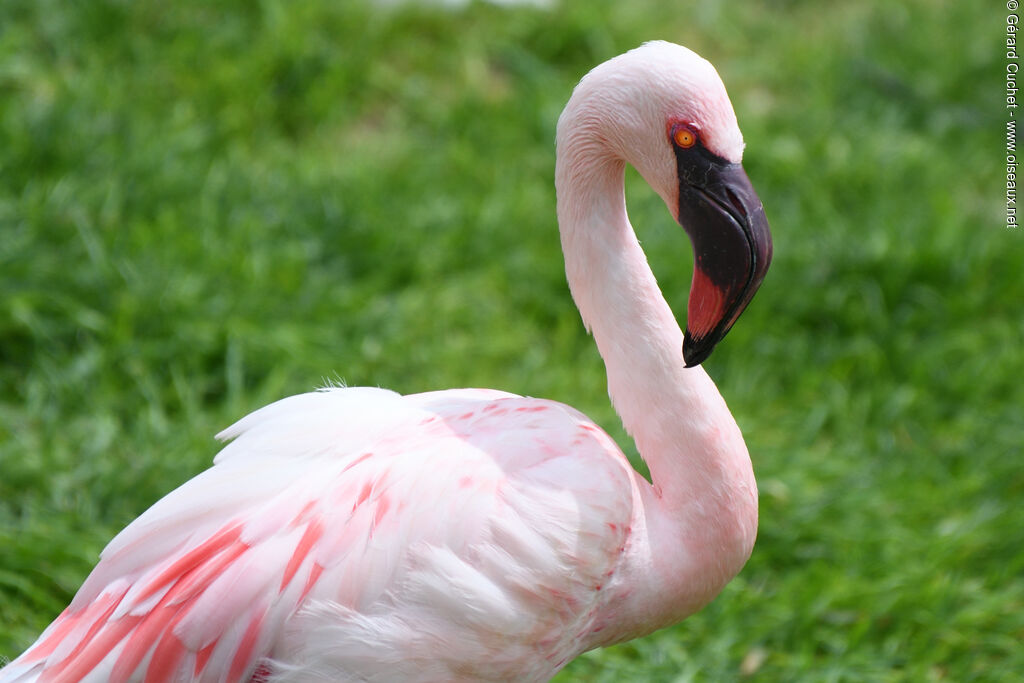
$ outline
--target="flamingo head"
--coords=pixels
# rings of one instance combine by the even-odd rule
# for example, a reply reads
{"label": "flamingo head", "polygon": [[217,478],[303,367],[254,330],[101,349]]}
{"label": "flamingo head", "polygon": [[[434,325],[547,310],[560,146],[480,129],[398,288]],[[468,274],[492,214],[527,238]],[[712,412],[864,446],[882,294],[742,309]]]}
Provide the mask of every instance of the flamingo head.
{"label": "flamingo head", "polygon": [[[602,138],[611,152],[635,167],[665,202],[671,212],[690,237],[694,252],[694,266],[682,354],[688,368],[702,363],[725,336],[760,287],[772,257],[772,241],[763,206],[741,163],[744,144],[727,91],[714,67],[688,48],[655,40],[596,67],[578,86]],[[589,89],[595,98],[585,97]]]}

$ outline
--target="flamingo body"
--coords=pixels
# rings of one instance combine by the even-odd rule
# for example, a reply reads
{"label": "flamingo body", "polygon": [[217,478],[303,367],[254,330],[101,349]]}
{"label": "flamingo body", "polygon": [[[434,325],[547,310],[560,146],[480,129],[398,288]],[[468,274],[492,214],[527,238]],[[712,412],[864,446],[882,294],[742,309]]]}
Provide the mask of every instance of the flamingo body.
{"label": "flamingo body", "polygon": [[68,609],[12,667],[32,670],[43,663],[41,680],[148,681],[248,681],[269,654],[281,680],[339,680],[339,663],[352,680],[544,680],[594,638],[598,615],[630,529],[634,490],[631,469],[609,436],[568,405],[493,391],[459,390],[405,396],[378,389],[344,388],[290,397],[259,410],[220,435],[233,439],[209,469],[165,497],[116,537]]}
{"label": "flamingo body", "polygon": [[[610,398],[651,471],[650,483],[634,471],[612,439],[584,415],[563,404],[495,391],[464,389],[402,396],[382,389],[334,388],[287,398],[255,412],[218,436],[232,440],[205,471],[163,498],[114,538],[70,605],[26,652],[0,672],[0,682],[129,681],[543,681],[584,650],[646,634],[684,618],[711,600],[747,561],[757,530],[757,493],[746,445],[723,399],[699,364],[734,323],[763,279],[772,250],[762,207],[739,164],[743,145],[725,89],[711,65],[683,47],[652,42],[599,66],[580,82],[559,122],[556,174],[559,222],[570,290],[606,364]],[[622,172],[626,162],[635,166],[661,196],[695,243],[695,271],[688,311],[696,324],[683,333],[661,294],[625,213]]]}

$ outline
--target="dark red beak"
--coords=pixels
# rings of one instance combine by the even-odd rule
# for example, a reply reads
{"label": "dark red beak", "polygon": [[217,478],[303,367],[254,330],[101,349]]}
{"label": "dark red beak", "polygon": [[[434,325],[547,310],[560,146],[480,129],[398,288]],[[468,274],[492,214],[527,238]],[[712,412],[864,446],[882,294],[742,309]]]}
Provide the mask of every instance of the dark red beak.
{"label": "dark red beak", "polygon": [[695,262],[688,307],[687,327],[684,339],[683,355],[687,367],[693,367],[704,361],[723,338],[752,299],[764,278],[772,257],[772,241],[763,206],[741,165],[725,161],[698,145],[688,149],[676,149],[679,178],[679,203],[678,220],[690,236],[694,250]]}

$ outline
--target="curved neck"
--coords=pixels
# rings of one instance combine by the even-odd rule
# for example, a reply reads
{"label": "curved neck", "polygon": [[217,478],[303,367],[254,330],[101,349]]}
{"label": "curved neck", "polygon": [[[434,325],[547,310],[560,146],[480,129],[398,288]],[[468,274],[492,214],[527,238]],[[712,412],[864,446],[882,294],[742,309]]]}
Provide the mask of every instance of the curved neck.
{"label": "curved neck", "polygon": [[[569,285],[587,329],[592,332],[607,369],[609,395],[615,408],[651,472],[652,487],[640,486],[650,548],[644,548],[654,579],[652,600],[674,595],[677,603],[666,609],[666,620],[690,613],[706,602],[742,567],[752,548],[757,520],[756,488],[747,451],[739,429],[719,392],[702,367],[686,368],[682,356],[683,334],[659,288],[627,217],[623,189],[624,162],[597,144],[575,144],[572,134],[560,134],[556,175],[559,223]],[[592,140],[594,136],[584,135],[574,139]]]}
{"label": "curved neck", "polygon": [[668,499],[689,498],[695,485],[701,498],[709,494],[703,484],[719,475],[719,466],[737,450],[747,453],[734,419],[710,378],[701,367],[686,368],[682,355],[683,334],[656,281],[627,217],[623,188],[624,162],[594,147],[581,149],[560,149],[556,178],[560,230],[569,286],[587,329],[592,332],[607,369],[609,393],[615,408],[645,461],[649,465],[655,490]]}

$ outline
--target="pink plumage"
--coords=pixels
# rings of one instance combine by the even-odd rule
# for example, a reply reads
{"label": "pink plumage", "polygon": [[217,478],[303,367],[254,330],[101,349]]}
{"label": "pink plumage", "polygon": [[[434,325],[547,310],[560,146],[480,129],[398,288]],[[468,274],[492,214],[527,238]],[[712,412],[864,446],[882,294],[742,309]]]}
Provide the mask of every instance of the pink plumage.
{"label": "pink plumage", "polygon": [[[611,398],[652,472],[653,485],[636,474],[612,439],[588,418],[566,405],[489,390],[455,390],[403,396],[382,389],[334,388],[284,399],[250,415],[218,436],[231,440],[213,466],[162,499],[114,538],[70,605],[25,653],[0,672],[0,681],[355,681],[546,680],[582,651],[648,633],[698,610],[738,571],[751,551],[756,528],[756,490],[745,445],[727,408],[703,369],[685,367],[682,333],[660,293],[624,213],[622,164],[633,163],[683,221],[686,154],[665,138],[666,120],[692,120],[714,162],[733,175],[743,146],[727,96],[711,65],[678,45],[651,43],[598,67],[581,82],[559,123],[557,180],[563,245],[572,293],[607,365]],[[713,269],[702,282],[723,310],[702,319],[702,333],[723,335],[759,284],[762,271],[743,292],[719,289]],[[759,232],[739,200],[717,203],[716,187],[700,188],[697,201],[729,230],[744,226],[755,258]]]}

